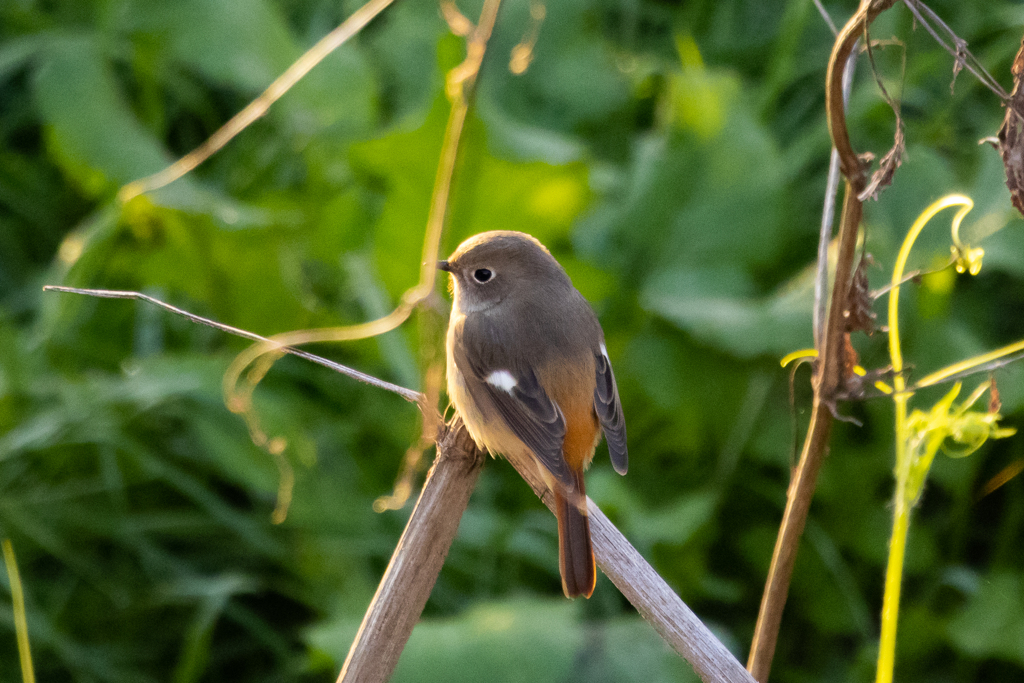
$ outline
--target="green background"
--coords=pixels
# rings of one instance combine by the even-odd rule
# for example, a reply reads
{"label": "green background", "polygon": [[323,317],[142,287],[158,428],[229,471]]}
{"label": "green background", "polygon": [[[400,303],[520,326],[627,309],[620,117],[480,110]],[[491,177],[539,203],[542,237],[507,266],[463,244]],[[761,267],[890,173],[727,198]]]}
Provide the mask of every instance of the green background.
{"label": "green background", "polygon": [[[142,304],[41,293],[44,283],[140,290],[202,315],[263,334],[368,320],[387,312],[414,280],[447,108],[442,76],[464,56],[433,2],[400,0],[221,152],[186,178],[124,209],[114,199],[119,185],[157,170],[200,143],[359,4],[345,0],[7,0],[0,5],[0,536],[12,538],[24,582],[37,676],[44,681],[333,681],[410,510],[373,513],[372,501],[390,491],[405,450],[418,438],[418,411],[401,399],[292,358],[279,361],[255,394],[267,431],[285,438],[297,481],[288,519],[272,525],[278,470],[221,400],[220,377],[244,343]],[[466,132],[442,253],[486,228],[527,230],[548,245],[598,312],[605,330],[629,428],[630,473],[615,476],[601,447],[587,480],[589,493],[699,616],[745,661],[793,459],[793,420],[803,429],[809,403],[806,368],[798,372],[795,419],[780,356],[810,345],[810,282],[829,153],[822,84],[833,37],[811,1],[551,0],[527,74],[511,75],[507,56],[530,27],[528,1],[504,1]],[[686,681],[694,679],[602,575],[592,600],[569,602],[560,596],[555,522],[506,462],[488,462],[426,610],[399,664],[396,681]],[[988,251],[979,277],[929,278],[904,295],[904,352],[916,376],[1024,336],[1024,224],[1011,210],[998,153],[977,141],[996,132],[1004,113],[998,98],[962,72],[950,93],[953,61],[899,5],[874,24],[873,37],[903,41],[874,54],[882,79],[901,98],[909,150],[892,187],[864,209],[872,286],[884,284],[909,223],[934,199],[956,190],[976,199],[964,233]],[[984,482],[1024,456],[1024,440],[996,442],[966,460],[940,457],[912,522],[897,659],[899,681],[999,681],[1024,678],[1024,482],[1020,477],[982,497]],[[837,424],[799,555],[772,681],[867,681],[873,674],[892,491],[892,407],[876,398],[839,408],[865,425]],[[426,314],[379,339],[312,349],[399,384],[419,389],[423,359],[437,352],[438,315]],[[1019,2],[933,2],[933,6],[1007,89],[1024,22]],[[881,155],[892,142],[893,118],[862,58],[848,116],[854,145]],[[20,680],[7,577],[0,581],[0,681]],[[932,266],[948,256],[948,213],[923,236],[910,267]],[[1020,425],[1024,391],[1020,367],[997,373],[1008,425]],[[887,365],[884,334],[855,339],[865,367]],[[840,25],[857,3],[825,3]],[[943,387],[915,399],[927,409]],[[476,0],[459,6],[471,18],[480,12]]]}

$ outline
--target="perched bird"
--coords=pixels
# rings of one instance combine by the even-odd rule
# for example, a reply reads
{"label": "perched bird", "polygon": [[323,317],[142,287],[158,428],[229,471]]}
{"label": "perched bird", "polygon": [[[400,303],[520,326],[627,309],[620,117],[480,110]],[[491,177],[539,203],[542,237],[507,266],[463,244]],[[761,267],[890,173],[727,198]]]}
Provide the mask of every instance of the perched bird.
{"label": "perched bird", "polygon": [[565,596],[592,595],[596,573],[590,534],[583,471],[589,466],[603,429],[614,469],[624,475],[627,469],[626,430],[617,389],[601,328],[592,308],[572,284],[566,272],[541,243],[529,235],[512,231],[493,231],[475,235],[460,245],[447,261],[438,262],[439,269],[449,272],[454,299],[446,341],[448,395],[477,446],[533,469],[554,494],[559,540],[559,562]]}

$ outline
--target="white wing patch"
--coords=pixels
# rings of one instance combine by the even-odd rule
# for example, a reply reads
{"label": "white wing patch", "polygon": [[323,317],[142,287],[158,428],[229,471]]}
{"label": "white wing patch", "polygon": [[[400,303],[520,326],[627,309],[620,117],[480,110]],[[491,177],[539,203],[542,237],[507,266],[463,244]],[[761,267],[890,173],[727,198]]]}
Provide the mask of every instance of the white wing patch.
{"label": "white wing patch", "polygon": [[496,370],[489,374],[486,379],[487,383],[507,393],[511,394],[513,389],[517,386],[517,381],[509,371],[505,370]]}
{"label": "white wing patch", "polygon": [[603,356],[607,359],[609,358],[606,346],[603,342],[601,343],[600,344],[600,350]]}

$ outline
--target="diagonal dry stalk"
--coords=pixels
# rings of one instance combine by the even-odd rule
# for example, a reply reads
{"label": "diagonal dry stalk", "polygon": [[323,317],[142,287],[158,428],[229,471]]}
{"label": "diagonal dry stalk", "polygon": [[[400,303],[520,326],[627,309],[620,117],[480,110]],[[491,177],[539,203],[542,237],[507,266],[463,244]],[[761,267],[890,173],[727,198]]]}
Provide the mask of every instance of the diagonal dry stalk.
{"label": "diagonal dry stalk", "polygon": [[826,74],[826,112],[831,136],[845,181],[844,200],[838,238],[839,248],[834,281],[828,312],[820,339],[813,383],[814,395],[811,417],[798,465],[793,473],[787,494],[787,504],[775,546],[756,626],[747,667],[755,679],[763,683],[768,679],[800,539],[805,525],[819,470],[827,452],[836,394],[843,383],[845,312],[862,213],[861,195],[866,185],[865,168],[852,146],[846,124],[843,98],[842,73],[858,39],[878,14],[895,4],[895,0],[862,0],[858,10],[837,35]]}
{"label": "diagonal dry stalk", "polygon": [[[742,665],[699,619],[611,522],[592,500],[587,498],[594,552],[597,564],[640,614],[671,647],[692,666],[704,683],[753,683],[753,679]],[[546,506],[554,512],[554,496],[534,469],[509,460]]]}
{"label": "diagonal dry stalk", "polygon": [[[437,440],[438,453],[418,501],[352,645],[337,682],[382,683],[390,678],[440,571],[484,461],[457,417]],[[753,683],[752,677],[616,528],[592,500],[588,500],[594,549],[598,565],[643,617],[678,654],[688,661],[704,683]],[[553,495],[533,469],[516,467],[520,474],[549,508],[554,505]]]}

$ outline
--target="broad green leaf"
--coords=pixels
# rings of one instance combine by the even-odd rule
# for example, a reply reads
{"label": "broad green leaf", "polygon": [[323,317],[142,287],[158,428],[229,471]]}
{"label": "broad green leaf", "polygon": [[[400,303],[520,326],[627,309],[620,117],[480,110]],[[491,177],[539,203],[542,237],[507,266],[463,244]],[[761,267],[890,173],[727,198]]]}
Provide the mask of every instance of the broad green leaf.
{"label": "broad green leaf", "polygon": [[585,642],[585,635],[573,604],[567,601],[537,602],[516,601],[481,605],[454,619],[424,621],[416,628],[400,659],[393,680],[397,683],[438,680],[474,682],[481,680],[535,682],[564,680],[571,672],[574,662]]}
{"label": "broad green leaf", "polygon": [[781,356],[793,350],[811,346],[811,311],[813,292],[809,277],[802,276],[768,297],[752,296],[752,286],[740,273],[724,268],[681,268],[656,273],[642,292],[641,303],[646,309],[671,321],[703,343],[716,348],[726,349],[738,356],[746,358],[767,354]]}
{"label": "broad green leaf", "polygon": [[994,657],[1024,665],[1024,582],[1018,572],[998,571],[981,583],[978,592],[971,596],[964,608],[948,624],[948,636],[954,645],[974,657]]}
{"label": "broad green leaf", "polygon": [[98,195],[109,192],[117,186],[157,171],[172,160],[155,138],[142,127],[129,108],[106,62],[96,39],[88,36],[76,36],[53,41],[35,74],[35,96],[48,131],[48,141],[64,169],[88,195]]}

